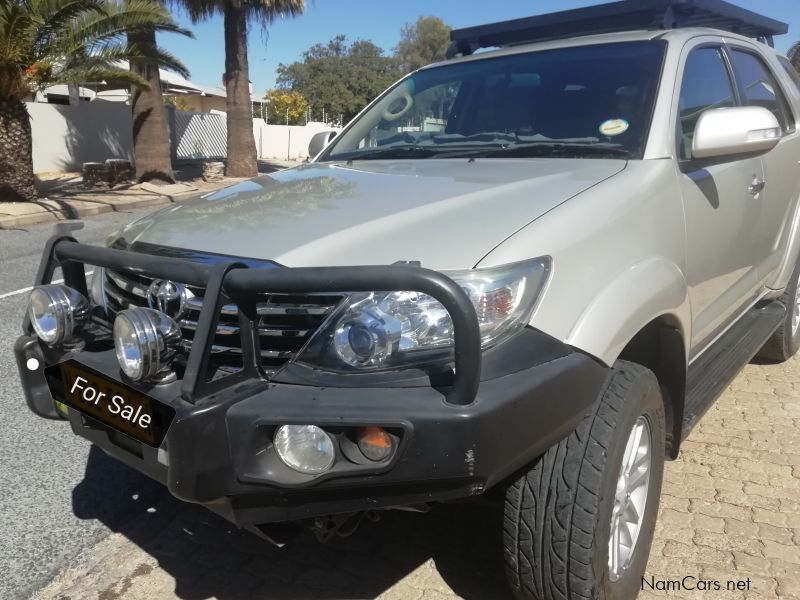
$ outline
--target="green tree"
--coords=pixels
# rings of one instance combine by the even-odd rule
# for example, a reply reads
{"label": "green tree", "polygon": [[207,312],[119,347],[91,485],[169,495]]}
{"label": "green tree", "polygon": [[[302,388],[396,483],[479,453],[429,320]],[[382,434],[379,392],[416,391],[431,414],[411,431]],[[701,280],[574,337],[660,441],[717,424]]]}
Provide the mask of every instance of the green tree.
{"label": "green tree", "polygon": [[119,66],[119,60],[140,61],[159,64],[185,74],[186,68],[173,57],[153,47],[127,43],[127,32],[149,29],[156,31],[180,31],[166,10],[151,0],[3,0],[0,4],[0,199],[15,201],[35,200],[32,149],[32,133],[25,102],[33,93],[54,84],[106,80],[126,82],[139,87],[147,87],[147,80]]}
{"label": "green tree", "polygon": [[421,17],[413,24],[408,23],[402,28],[400,41],[395,49],[395,53],[399,60],[404,72],[411,72],[423,66],[445,59],[446,51],[450,43],[450,27],[439,18],[434,16]]}
{"label": "green tree", "polygon": [[787,55],[792,64],[799,73],[800,71],[800,41],[798,41],[790,48]]}
{"label": "green tree", "polygon": [[205,19],[215,14],[221,14],[224,19],[225,61],[225,82],[227,98],[227,154],[226,175],[234,177],[252,177],[257,175],[256,151],[253,130],[253,120],[249,81],[249,69],[247,49],[248,23],[255,22],[266,28],[278,16],[295,16],[304,12],[305,0],[171,0],[177,4],[184,5],[195,22]]}
{"label": "green tree", "polygon": [[320,118],[323,112],[330,116],[329,121],[348,121],[383,90],[400,77],[401,73],[396,58],[385,56],[383,50],[369,41],[359,40],[349,45],[345,36],[338,35],[326,44],[316,44],[304,53],[302,60],[288,65],[281,64],[278,68],[277,83],[280,89],[299,92],[309,101],[313,117]]}
{"label": "green tree", "polygon": [[192,105],[190,101],[184,96],[168,96],[163,99],[165,105],[169,105],[173,107],[177,110],[184,111],[192,111]]}
{"label": "green tree", "polygon": [[294,125],[305,124],[309,106],[308,100],[301,94],[295,91],[276,89],[266,91],[264,98],[267,102],[271,122],[275,124],[287,124]]}

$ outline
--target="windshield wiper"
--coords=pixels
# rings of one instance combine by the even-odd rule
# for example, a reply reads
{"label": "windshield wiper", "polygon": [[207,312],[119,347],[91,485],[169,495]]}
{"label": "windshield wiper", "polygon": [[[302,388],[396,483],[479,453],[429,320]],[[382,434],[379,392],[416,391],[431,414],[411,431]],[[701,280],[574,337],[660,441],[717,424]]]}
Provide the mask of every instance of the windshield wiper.
{"label": "windshield wiper", "polygon": [[533,143],[508,145],[502,148],[488,149],[481,151],[476,150],[475,156],[491,157],[495,156],[512,157],[580,157],[584,156],[618,158],[630,158],[631,152],[619,146],[599,143],[538,142]]}
{"label": "windshield wiper", "polygon": [[499,143],[457,147],[444,145],[440,146],[401,145],[348,152],[338,156],[330,156],[330,160],[342,160],[346,161],[363,160],[396,159],[428,158],[489,157],[578,157],[587,156],[603,158],[630,158],[630,152],[619,146],[600,143],[558,142],[538,142],[506,144]]}
{"label": "windshield wiper", "polygon": [[347,161],[362,160],[391,159],[396,158],[400,159],[407,158],[427,158],[438,154],[438,149],[422,146],[401,145],[392,147],[371,149],[348,153],[338,156],[329,157],[334,160],[345,160]]}

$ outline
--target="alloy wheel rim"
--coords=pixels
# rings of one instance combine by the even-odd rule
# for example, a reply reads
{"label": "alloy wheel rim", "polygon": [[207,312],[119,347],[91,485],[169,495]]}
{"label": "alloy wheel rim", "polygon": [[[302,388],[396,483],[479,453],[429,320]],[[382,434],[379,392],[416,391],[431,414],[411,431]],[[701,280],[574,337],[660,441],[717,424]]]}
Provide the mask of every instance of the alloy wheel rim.
{"label": "alloy wheel rim", "polygon": [[617,581],[631,564],[646,510],[647,498],[650,481],[652,450],[652,439],[649,422],[645,416],[639,416],[633,425],[627,441],[621,464],[615,492],[611,521],[608,558],[609,574],[611,581]]}
{"label": "alloy wheel rim", "polygon": [[795,294],[794,303],[792,309],[792,318],[791,322],[792,330],[792,337],[796,336],[800,327],[800,278],[798,278],[797,287]]}

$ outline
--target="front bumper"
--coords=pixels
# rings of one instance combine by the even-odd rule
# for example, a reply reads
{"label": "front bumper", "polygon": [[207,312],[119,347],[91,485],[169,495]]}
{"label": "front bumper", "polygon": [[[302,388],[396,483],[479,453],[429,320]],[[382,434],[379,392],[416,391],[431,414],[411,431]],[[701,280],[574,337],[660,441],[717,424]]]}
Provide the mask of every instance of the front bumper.
{"label": "front bumper", "polygon": [[[206,288],[202,309],[182,380],[159,386],[127,382],[123,384],[175,409],[175,417],[159,449],[151,447],[71,408],[67,412],[73,431],[130,466],[165,484],[176,498],[202,504],[241,526],[300,520],[311,517],[471,497],[481,494],[529,463],[576,427],[600,392],[608,369],[587,356],[529,327],[497,347],[482,354],[475,310],[463,290],[443,275],[414,266],[302,269],[250,269],[240,263],[223,263],[210,267],[186,261],[81,245],[70,239],[53,238],[48,244],[35,284],[49,283],[56,265],[62,268],[67,285],[86,292],[85,263],[183,281]],[[451,313],[455,334],[455,374],[443,382],[434,377],[422,382],[354,384],[353,376],[342,378],[341,387],[329,379],[304,378],[301,370],[281,382],[264,378],[251,334],[254,292],[291,293],[299,291],[364,291],[372,289],[412,289],[433,295]],[[271,442],[275,428],[285,424],[314,424],[339,433],[339,443],[360,426],[383,426],[395,434],[398,444],[390,460],[379,464],[351,460],[341,445],[336,466],[324,475],[301,476],[276,461]],[[80,351],[62,352],[40,343],[25,324],[26,333],[15,344],[15,353],[28,407],[43,418],[60,418],[55,406],[60,390],[44,369],[69,359],[113,381],[122,381],[113,348],[92,343]],[[231,298],[239,307],[245,363],[243,371],[212,382],[207,377],[206,364],[222,301]]]}
{"label": "front bumper", "polygon": [[[575,428],[597,396],[608,370],[580,352],[568,351],[557,358],[499,378],[482,381],[473,402],[463,406],[446,403],[441,392],[429,387],[377,388],[325,388],[271,383],[264,386],[246,386],[201,404],[186,403],[174,389],[147,388],[146,393],[176,409],[176,416],[160,449],[150,447],[70,408],[68,417],[74,433],[85,438],[124,463],[165,484],[173,495],[185,501],[201,503],[241,526],[295,520],[316,516],[462,498],[481,494],[527,464]],[[275,427],[286,423],[306,423],[338,427],[379,425],[401,431],[399,449],[390,464],[372,472],[319,477],[307,482],[282,482],[267,462],[258,460]],[[14,348],[28,404],[33,412],[50,419],[58,414],[42,368],[48,364],[47,352],[34,337],[22,336]],[[89,367],[117,380],[118,370],[108,356],[76,356]],[[26,365],[33,357],[42,367],[31,372]],[[527,329],[526,335],[545,338],[544,334]]]}

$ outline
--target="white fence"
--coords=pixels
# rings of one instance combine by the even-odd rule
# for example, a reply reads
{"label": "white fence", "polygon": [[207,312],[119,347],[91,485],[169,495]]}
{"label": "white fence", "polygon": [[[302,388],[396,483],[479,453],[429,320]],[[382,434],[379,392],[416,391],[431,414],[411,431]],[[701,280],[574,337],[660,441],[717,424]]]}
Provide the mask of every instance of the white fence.
{"label": "white fence", "polygon": [[[35,172],[62,171],[80,171],[83,162],[102,162],[110,158],[125,158],[133,161],[132,124],[130,105],[115,102],[93,101],[70,106],[41,103],[27,103],[33,130],[33,159]],[[173,159],[222,159],[226,158],[227,136],[226,115],[217,113],[196,113],[169,109],[168,116],[170,127]],[[269,125],[258,119],[253,120],[253,130],[258,159],[300,160],[308,156],[308,145],[314,134],[321,131],[337,129],[323,123],[311,122],[304,126]]]}
{"label": "white fence", "polygon": [[[226,115],[218,113],[201,113],[176,110],[170,120],[172,124],[173,158],[180,159],[224,159],[226,155],[227,135]],[[253,128],[257,157],[263,159],[297,160],[308,157],[308,147],[313,135],[321,131],[336,129],[323,123],[311,122],[303,126],[292,126],[267,124],[260,119],[253,119]]]}
{"label": "white fence", "polygon": [[26,104],[31,120],[33,143],[33,158],[34,172],[80,171],[83,162],[102,162],[109,158],[121,158],[132,159],[132,122],[130,106],[121,103],[103,102],[81,102],[73,106],[31,102]]}
{"label": "white fence", "polygon": [[261,119],[254,119],[254,134],[258,158],[264,159],[274,159],[289,160],[302,159],[308,157],[308,147],[312,137],[318,132],[332,130],[339,131],[341,128],[335,128],[320,122],[310,122],[304,126],[294,126],[266,124]]}
{"label": "white fence", "polygon": [[225,114],[180,111],[174,110],[174,117],[169,118],[171,126],[173,159],[221,159],[226,157],[227,139],[227,126]]}

